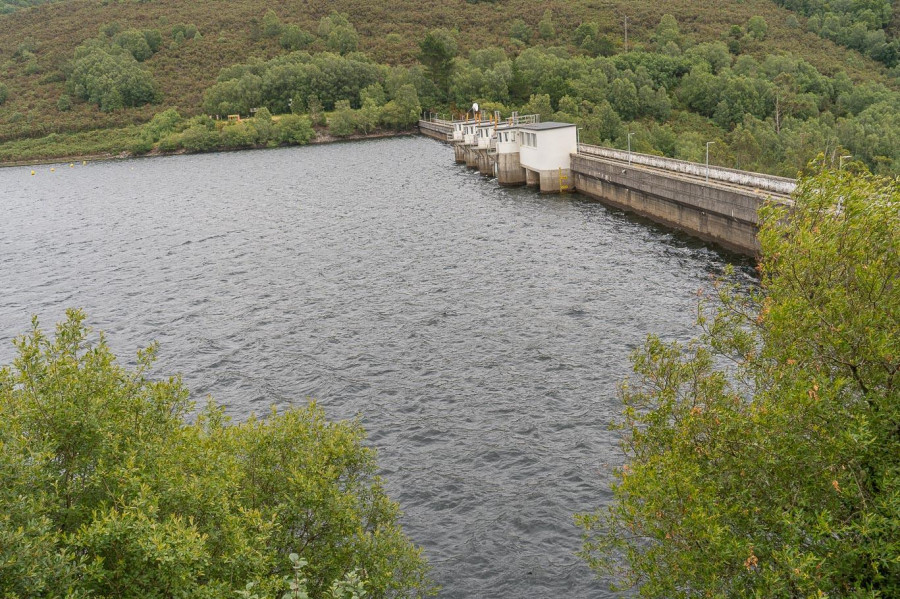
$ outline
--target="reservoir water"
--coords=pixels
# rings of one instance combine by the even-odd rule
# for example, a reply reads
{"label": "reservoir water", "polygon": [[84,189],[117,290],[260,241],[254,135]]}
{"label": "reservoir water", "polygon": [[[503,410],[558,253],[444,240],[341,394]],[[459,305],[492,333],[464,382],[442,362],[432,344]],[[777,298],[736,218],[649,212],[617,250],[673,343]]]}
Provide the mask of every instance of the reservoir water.
{"label": "reservoir water", "polygon": [[158,375],[181,373],[197,402],[210,395],[236,419],[315,399],[333,419],[360,417],[377,452],[387,491],[402,506],[405,531],[427,553],[443,598],[611,597],[574,553],[581,543],[572,515],[607,503],[610,470],[623,459],[608,425],[621,411],[616,386],[629,372],[628,354],[652,331],[670,340],[692,337],[697,293],[733,258],[579,196],[543,196],[527,189],[504,189],[454,163],[450,147],[424,138],[400,138],[349,144],[69,165],[0,169],[0,363],[8,363],[15,354],[10,339],[26,331],[33,313],[49,331],[69,306],[85,308],[91,327],[105,331],[114,350],[126,361],[151,340],[160,341]]}

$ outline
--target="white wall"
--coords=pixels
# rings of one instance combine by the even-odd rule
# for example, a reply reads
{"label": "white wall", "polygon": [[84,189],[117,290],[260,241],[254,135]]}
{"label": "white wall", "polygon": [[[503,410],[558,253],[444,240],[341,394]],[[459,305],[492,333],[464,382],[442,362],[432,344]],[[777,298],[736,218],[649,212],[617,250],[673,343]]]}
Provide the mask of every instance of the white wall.
{"label": "white wall", "polygon": [[464,125],[462,138],[465,144],[480,147],[486,147],[486,143],[490,138],[493,132],[494,125],[489,122],[472,122]]}
{"label": "white wall", "polygon": [[495,129],[494,124],[484,125],[479,127],[479,135],[476,136],[477,146],[483,149],[490,147],[491,138],[493,137]]}
{"label": "white wall", "polygon": [[[497,131],[498,138],[496,144],[498,154],[510,154],[519,152],[519,146],[517,140],[517,129],[513,128],[503,128]],[[506,138],[508,135],[508,142]]]}
{"label": "white wall", "polygon": [[577,139],[576,126],[544,130],[533,130],[521,129],[521,134],[534,134],[537,146],[528,145],[524,143],[520,146],[520,162],[523,167],[538,171],[543,171],[570,168],[570,154],[577,152]]}

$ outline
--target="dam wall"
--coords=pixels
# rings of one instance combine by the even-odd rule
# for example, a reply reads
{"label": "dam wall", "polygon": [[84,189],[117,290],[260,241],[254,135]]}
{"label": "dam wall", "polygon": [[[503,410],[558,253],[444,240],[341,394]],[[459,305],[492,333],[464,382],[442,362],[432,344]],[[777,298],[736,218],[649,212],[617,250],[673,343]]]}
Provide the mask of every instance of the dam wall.
{"label": "dam wall", "polygon": [[419,122],[420,133],[438,140],[454,143],[455,159],[488,176],[497,175],[500,185],[529,185],[545,191],[577,191],[614,207],[631,212],[742,254],[754,256],[760,252],[757,238],[759,208],[767,201],[791,203],[790,194],[796,188],[796,180],[578,143],[565,150],[570,161],[570,168],[531,169],[519,159],[529,152],[529,160],[540,162],[555,151],[542,137],[528,139],[529,134],[539,135],[561,128],[561,122],[523,125],[501,139],[496,132],[492,143],[517,143],[522,153],[511,151],[503,146],[503,152],[490,153],[460,140],[454,140],[454,122],[424,119]]}
{"label": "dam wall", "polygon": [[723,182],[659,169],[652,169],[625,161],[600,158],[579,153],[572,156],[572,169],[573,185],[579,192],[626,211],[632,212],[745,255],[758,255],[759,246],[756,236],[758,229],[758,210],[763,203],[771,199],[787,201],[785,197],[758,189]]}

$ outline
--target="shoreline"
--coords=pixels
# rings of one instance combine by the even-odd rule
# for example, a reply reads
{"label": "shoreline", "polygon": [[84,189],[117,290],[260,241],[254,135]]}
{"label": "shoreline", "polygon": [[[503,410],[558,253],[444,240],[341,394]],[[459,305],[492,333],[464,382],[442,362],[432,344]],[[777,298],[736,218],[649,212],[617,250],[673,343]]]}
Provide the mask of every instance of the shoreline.
{"label": "shoreline", "polygon": [[135,154],[126,150],[119,153],[109,153],[74,155],[63,155],[45,158],[20,160],[16,161],[0,161],[0,168],[6,168],[48,165],[65,163],[121,160],[195,154],[205,154],[227,152],[248,151],[281,147],[301,147],[311,145],[319,145],[399,137],[414,136],[419,135],[417,127],[402,131],[379,131],[366,134],[355,134],[344,137],[336,137],[326,134],[317,134],[315,138],[306,144],[287,144],[275,146],[258,146],[239,148],[218,148],[203,152],[189,152],[182,150],[168,152],[155,150],[142,154]]}

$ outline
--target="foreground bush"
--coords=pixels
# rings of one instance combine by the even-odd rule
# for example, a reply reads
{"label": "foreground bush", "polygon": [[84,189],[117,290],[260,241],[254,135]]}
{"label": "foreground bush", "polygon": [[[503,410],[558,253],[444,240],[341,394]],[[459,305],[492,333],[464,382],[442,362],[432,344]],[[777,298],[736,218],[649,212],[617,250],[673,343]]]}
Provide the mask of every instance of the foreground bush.
{"label": "foreground bush", "polygon": [[706,335],[687,347],[652,339],[633,357],[637,379],[624,388],[624,443],[627,465],[619,472],[614,501],[608,510],[579,517],[587,531],[583,554],[593,567],[622,586],[635,586],[643,597],[821,597],[888,598],[900,595],[900,286],[900,181],[867,176],[853,177],[844,171],[801,180],[792,209],[775,205],[763,211],[761,289],[750,295],[727,289],[720,292],[720,308],[701,320]]}
{"label": "foreground bush", "polygon": [[120,366],[102,338],[90,345],[83,313],[71,310],[51,340],[34,323],[31,332],[17,340],[18,358],[0,371],[0,566],[0,597],[233,597],[238,596],[279,597],[298,583],[297,563],[307,562],[304,586],[314,598],[348,586],[340,582],[362,576],[366,597],[415,597],[431,594],[424,558],[400,531],[397,506],[387,498],[377,478],[374,451],[361,445],[365,434],[357,422],[329,423],[315,404],[232,426],[221,409],[209,404],[191,424],[184,420],[192,406],[179,378],[157,381],[147,378],[156,347],[139,352],[135,371]]}

